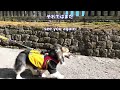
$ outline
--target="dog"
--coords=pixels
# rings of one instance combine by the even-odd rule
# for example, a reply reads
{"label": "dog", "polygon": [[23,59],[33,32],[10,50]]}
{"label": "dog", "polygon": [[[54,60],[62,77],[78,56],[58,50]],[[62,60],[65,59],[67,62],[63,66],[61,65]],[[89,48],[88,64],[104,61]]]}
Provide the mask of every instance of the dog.
{"label": "dog", "polygon": [[[54,77],[58,79],[63,79],[64,77],[64,75],[62,75],[58,72],[60,71],[57,71],[57,68],[56,68],[59,62],[61,63],[59,64],[65,65],[64,59],[65,57],[68,58],[70,57],[71,53],[70,53],[68,48],[67,47],[63,47],[59,45],[54,45],[54,48],[50,49],[46,51],[42,51],[27,49],[19,53],[17,57],[16,58],[14,66],[14,69],[16,73],[16,79],[24,79],[21,77],[21,73],[25,71],[26,69],[30,69],[33,75],[41,75],[41,77],[46,77],[46,75],[44,73],[47,69],[50,74],[52,78],[53,77]],[[38,56],[38,59],[35,60],[35,58],[37,58]],[[32,60],[33,58],[33,62]]]}

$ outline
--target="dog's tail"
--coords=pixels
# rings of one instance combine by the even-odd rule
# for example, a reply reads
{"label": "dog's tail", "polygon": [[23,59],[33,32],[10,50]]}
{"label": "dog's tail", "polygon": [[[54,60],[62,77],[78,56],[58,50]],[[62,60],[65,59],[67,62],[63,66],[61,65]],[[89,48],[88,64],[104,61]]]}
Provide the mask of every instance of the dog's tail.
{"label": "dog's tail", "polygon": [[22,65],[22,62],[16,58],[14,66],[14,69],[16,72],[20,70]]}
{"label": "dog's tail", "polygon": [[25,54],[21,52],[16,58],[14,65],[14,69],[16,72],[20,70],[21,70],[22,66],[25,66],[26,58],[26,54]]}

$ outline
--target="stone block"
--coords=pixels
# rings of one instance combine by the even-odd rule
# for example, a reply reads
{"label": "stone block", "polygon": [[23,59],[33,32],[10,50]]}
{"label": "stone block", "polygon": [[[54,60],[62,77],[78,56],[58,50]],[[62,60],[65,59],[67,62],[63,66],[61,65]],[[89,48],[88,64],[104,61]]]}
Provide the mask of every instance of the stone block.
{"label": "stone block", "polygon": [[97,56],[98,58],[99,54],[99,49],[97,48],[95,49],[93,49],[93,56]]}
{"label": "stone block", "polygon": [[106,42],[104,41],[99,41],[96,43],[96,47],[99,48],[105,49],[106,47]]}
{"label": "stone block", "polygon": [[57,39],[53,38],[51,38],[50,41],[51,44],[53,44],[57,43]]}
{"label": "stone block", "polygon": [[35,42],[36,42],[40,39],[38,37],[34,35],[30,35],[29,40]]}
{"label": "stone block", "polygon": [[22,34],[21,37],[21,41],[27,41],[29,39],[30,35],[26,34]]}
{"label": "stone block", "polygon": [[100,48],[99,51],[99,55],[102,57],[107,57],[107,49],[104,49]]}

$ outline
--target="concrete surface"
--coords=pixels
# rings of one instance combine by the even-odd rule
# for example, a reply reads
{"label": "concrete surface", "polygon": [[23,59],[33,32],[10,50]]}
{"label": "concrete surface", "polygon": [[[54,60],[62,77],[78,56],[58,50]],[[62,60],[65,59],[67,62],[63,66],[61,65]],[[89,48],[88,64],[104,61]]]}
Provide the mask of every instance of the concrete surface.
{"label": "concrete surface", "polygon": [[[71,59],[65,59],[66,65],[64,66],[59,64],[58,67],[59,72],[62,74],[64,74],[66,80],[67,79],[120,79],[120,59],[115,59],[105,58],[95,57],[85,56],[77,55],[74,57],[69,58]],[[13,65],[15,61],[15,59],[19,52],[23,50],[16,49],[4,48],[0,47],[0,79],[14,79],[15,77],[15,73],[13,69]],[[32,79],[31,71],[27,70],[21,75],[24,77],[30,79]],[[45,73],[48,75],[50,74],[46,71]]]}

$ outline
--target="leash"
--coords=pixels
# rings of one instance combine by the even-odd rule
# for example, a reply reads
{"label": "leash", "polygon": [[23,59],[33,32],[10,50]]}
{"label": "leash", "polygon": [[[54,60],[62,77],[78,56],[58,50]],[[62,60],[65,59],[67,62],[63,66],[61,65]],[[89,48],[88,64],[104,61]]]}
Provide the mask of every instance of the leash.
{"label": "leash", "polygon": [[7,42],[7,41],[10,42],[17,44],[25,48],[29,49],[33,49],[33,48],[26,46],[17,42],[13,40],[11,40],[8,38],[4,36],[1,36],[0,34],[0,39],[1,39]]}

